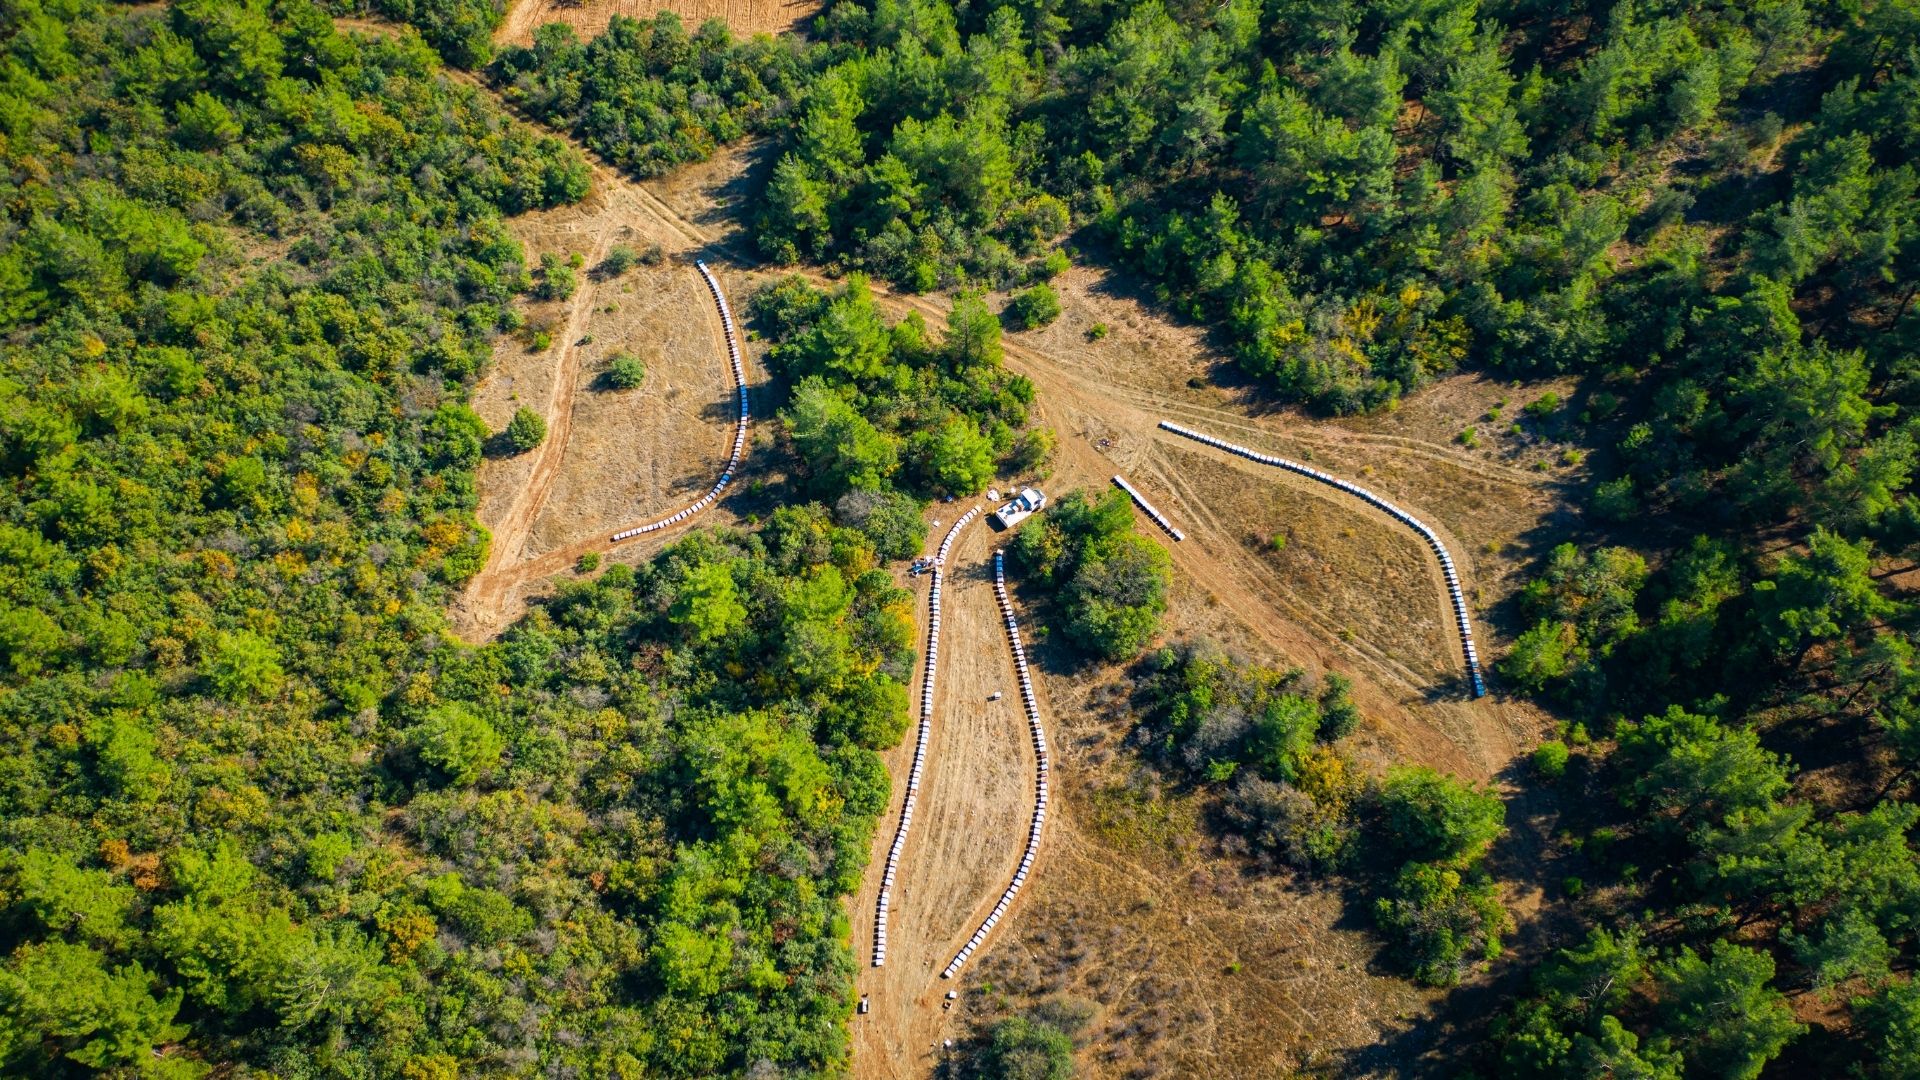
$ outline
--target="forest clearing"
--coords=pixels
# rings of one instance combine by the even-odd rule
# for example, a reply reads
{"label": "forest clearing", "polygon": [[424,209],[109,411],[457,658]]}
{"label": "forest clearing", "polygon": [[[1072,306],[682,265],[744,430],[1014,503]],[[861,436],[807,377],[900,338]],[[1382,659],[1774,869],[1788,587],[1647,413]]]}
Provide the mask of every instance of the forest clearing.
{"label": "forest clearing", "polygon": [[1903,1080],[1920,1074],[1920,488],[1919,6],[1912,0],[1760,0],[1740,6],[1543,0],[1147,0],[1122,5],[785,0],[17,0],[0,19],[0,953],[0,1076],[85,1077],[833,1076],[957,1080],[1329,1075]]}
{"label": "forest clearing", "polygon": [[[1061,291],[1067,312],[1053,328],[1006,339],[1009,366],[1038,383],[1040,414],[1065,434],[1050,486],[1099,485],[1116,469],[1152,479],[1163,509],[1188,523],[1189,541],[1178,546],[1169,634],[1200,632],[1246,649],[1356,672],[1355,697],[1380,724],[1364,732],[1374,761],[1420,760],[1469,777],[1491,779],[1522,755],[1544,725],[1517,701],[1467,702],[1443,607],[1446,580],[1415,542],[1338,495],[1195,455],[1159,426],[1160,415],[1179,417],[1367,476],[1410,506],[1449,505],[1426,518],[1453,542],[1480,608],[1512,588],[1541,527],[1555,479],[1430,436],[1502,388],[1469,378],[1382,420],[1306,425],[1185,384],[1218,363],[1196,336],[1087,272],[1070,271]],[[862,970],[855,982],[873,1010],[853,1020],[859,1076],[919,1076],[967,1013],[942,1009],[940,970],[993,905],[996,879],[1010,878],[1020,857],[1003,839],[1019,831],[1025,786],[1012,673],[995,636],[984,532],[959,538],[946,601],[938,711],[927,756],[928,784],[901,859],[885,968]],[[1254,1070],[1374,1042],[1406,1012],[1386,979],[1358,981],[1337,1013],[1302,1023],[1257,979],[1195,980],[1190,963],[1162,976],[1128,980],[1155,1015],[1176,1015],[1211,998],[1255,1027],[1294,1032],[1290,1040],[1195,1046],[1190,1062],[1231,1060]],[[595,182],[631,191],[607,199],[629,209],[621,224],[675,252],[705,252],[743,296],[771,275],[743,260],[730,207],[756,157],[751,146],[644,183],[596,170]],[[1120,927],[1093,898],[1114,885],[1110,871],[1062,871],[1056,851],[1105,851],[1101,837],[1081,834],[1089,783],[1117,733],[1079,723],[1061,740],[1061,806],[1028,891],[1047,899],[1016,904],[1008,930],[1026,940],[1069,931],[1100,941]],[[633,521],[638,513],[601,508],[587,518],[555,499],[547,519],[555,555],[528,560],[516,571],[521,602],[591,549],[617,561],[645,558],[649,545],[612,545],[592,523]],[[1317,980],[1351,977],[1358,941],[1331,928],[1332,912],[1310,893],[1278,903],[1299,946],[1276,964],[1308,963]],[[897,805],[877,830],[870,873],[848,905],[856,949],[866,952]],[[705,437],[657,441],[645,470],[698,477],[718,455],[688,452],[725,439],[712,413]],[[1170,895],[1176,919],[1280,919],[1271,909],[1239,910],[1222,895]],[[567,453],[579,475],[616,477],[636,460],[619,441],[598,440]],[[1042,697],[1083,700],[1111,676],[1101,671],[1065,681],[1041,663],[1035,676]],[[1117,990],[1092,950],[1076,950],[1070,984]],[[938,300],[875,291],[887,309],[945,317]],[[686,346],[686,361],[723,369],[724,348],[714,333]],[[1284,563],[1259,553],[1275,530],[1298,535]],[[911,770],[912,740],[885,756],[899,784]],[[1124,998],[1111,1005],[1113,1050],[1125,1042]],[[660,300],[688,313],[705,299],[685,289]],[[1105,320],[1116,330],[1095,343],[1070,328]],[[985,703],[995,688],[1010,691],[1007,702]],[[936,502],[935,518],[960,511]],[[989,944],[988,959],[1013,946]]]}

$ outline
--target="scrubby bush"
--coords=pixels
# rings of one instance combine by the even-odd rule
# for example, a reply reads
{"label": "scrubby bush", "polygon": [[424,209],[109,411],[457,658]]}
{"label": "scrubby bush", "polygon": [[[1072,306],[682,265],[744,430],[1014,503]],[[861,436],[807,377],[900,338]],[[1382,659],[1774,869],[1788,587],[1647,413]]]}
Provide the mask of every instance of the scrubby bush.
{"label": "scrubby bush", "polygon": [[624,244],[615,244],[609,248],[608,252],[596,268],[596,275],[605,278],[615,278],[625,273],[638,263],[640,257],[631,246]]}
{"label": "scrubby bush", "polygon": [[545,300],[564,300],[570,298],[577,289],[578,281],[576,270],[570,262],[559,258],[556,254],[549,252],[541,255],[539,260],[540,278],[535,294]]}
{"label": "scrubby bush", "polygon": [[529,408],[520,406],[515,412],[504,432],[506,443],[517,453],[526,453],[538,447],[544,440],[547,434],[547,426],[544,416]]}
{"label": "scrubby bush", "polygon": [[625,352],[614,355],[609,364],[606,374],[608,385],[617,390],[628,390],[637,388],[643,384],[646,374],[645,363],[638,357]]}
{"label": "scrubby bush", "polygon": [[980,1040],[967,1046],[958,1074],[969,1080],[1071,1080],[1074,1074],[1073,1058],[1074,1046],[1071,1035],[1050,1023],[1023,1016],[1014,1016],[995,1022]]}
{"label": "scrubby bush", "polygon": [[1544,779],[1552,780],[1560,778],[1565,772],[1569,759],[1569,750],[1565,743],[1555,740],[1549,740],[1540,744],[1531,754],[1530,761],[1534,771]]}
{"label": "scrubby bush", "polygon": [[1025,329],[1032,329],[1044,326],[1055,320],[1061,313],[1061,306],[1057,295],[1050,286],[1042,282],[1016,295],[1008,304],[1007,311],[1018,327]]}

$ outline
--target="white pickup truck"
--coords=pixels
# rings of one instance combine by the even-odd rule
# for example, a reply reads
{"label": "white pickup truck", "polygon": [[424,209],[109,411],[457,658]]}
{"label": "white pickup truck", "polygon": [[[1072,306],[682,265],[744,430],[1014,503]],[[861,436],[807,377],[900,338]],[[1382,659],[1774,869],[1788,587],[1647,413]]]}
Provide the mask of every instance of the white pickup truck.
{"label": "white pickup truck", "polygon": [[1000,528],[1009,528],[1023,520],[1043,507],[1046,501],[1045,495],[1036,488],[1028,487],[1023,489],[1012,499],[997,509],[991,516]]}

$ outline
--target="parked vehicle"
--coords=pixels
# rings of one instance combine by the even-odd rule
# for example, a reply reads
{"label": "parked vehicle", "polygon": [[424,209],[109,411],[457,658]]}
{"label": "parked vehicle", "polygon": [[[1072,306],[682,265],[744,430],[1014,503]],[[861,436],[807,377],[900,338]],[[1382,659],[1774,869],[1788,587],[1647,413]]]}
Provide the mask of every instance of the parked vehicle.
{"label": "parked vehicle", "polygon": [[1002,529],[1009,528],[1023,520],[1043,507],[1046,501],[1045,495],[1036,488],[1028,487],[1023,489],[1012,499],[996,510],[992,516],[995,523]]}

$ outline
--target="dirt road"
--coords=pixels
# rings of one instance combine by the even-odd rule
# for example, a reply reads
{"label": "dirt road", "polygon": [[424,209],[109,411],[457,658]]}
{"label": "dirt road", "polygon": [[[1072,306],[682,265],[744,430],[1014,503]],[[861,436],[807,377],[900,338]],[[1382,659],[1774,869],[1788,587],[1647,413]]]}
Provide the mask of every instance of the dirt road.
{"label": "dirt road", "polygon": [[721,19],[738,37],[802,29],[824,6],[817,0],[584,0],[512,0],[495,41],[523,46],[531,43],[534,30],[547,23],[564,23],[572,27],[582,40],[589,40],[601,32],[615,15],[646,20],[663,11],[672,11],[679,15],[690,33],[710,19]]}
{"label": "dirt road", "polygon": [[[1034,756],[992,590],[990,550],[1002,537],[978,522],[962,533],[948,559],[934,719],[925,774],[912,829],[901,857],[890,914],[888,960],[882,969],[864,965],[857,979],[858,992],[868,997],[872,1012],[853,1019],[856,1068],[860,1075],[876,1077],[924,1076],[933,1065],[949,1014],[942,1007],[944,991],[965,983],[940,980],[940,971],[995,903],[1020,861],[1032,804]],[[869,873],[852,904],[855,943],[871,942],[880,879]],[[882,864],[900,812],[897,800],[877,831],[874,866]],[[913,753],[910,741],[886,756],[891,775],[905,777]],[[926,578],[916,581],[921,625],[926,621]],[[939,519],[950,523],[953,504],[942,504]],[[1002,924],[1020,918],[1018,901]],[[1045,845],[1035,873],[1044,874]]]}
{"label": "dirt road", "polygon": [[[595,168],[591,196],[580,205],[514,219],[512,226],[532,251],[581,252],[589,272],[615,242],[643,250],[658,245],[662,260],[607,281],[587,272],[570,300],[535,311],[532,318],[549,322],[555,343],[545,354],[527,354],[517,341],[504,341],[496,351],[495,366],[476,393],[475,408],[497,429],[523,401],[521,391],[536,393],[549,428],[547,440],[527,455],[489,460],[481,467],[481,519],[494,533],[488,560],[463,591],[454,609],[455,625],[469,641],[496,635],[523,610],[528,589],[570,568],[583,553],[605,550],[613,533],[676,511],[712,484],[728,461],[736,406],[720,315],[691,263],[699,248],[681,232],[664,224],[645,194],[606,168]],[[640,355],[648,371],[641,390],[612,393],[593,389],[599,366],[618,351]],[[636,546],[654,550],[681,530],[651,534]]]}
{"label": "dirt road", "polygon": [[[1167,637],[1206,636],[1263,661],[1347,673],[1368,724],[1357,742],[1364,760],[1425,762],[1478,780],[1492,778],[1538,737],[1542,718],[1515,702],[1464,700],[1443,579],[1422,548],[1393,521],[1310,481],[1207,451],[1156,429],[1163,417],[1331,470],[1382,493],[1432,525],[1448,543],[1477,608],[1513,593],[1531,549],[1551,537],[1558,479],[1519,450],[1472,450],[1451,435],[1506,396],[1503,386],[1471,377],[1452,380],[1380,418],[1312,423],[1238,388],[1200,329],[1172,323],[1112,275],[1076,267],[1056,283],[1066,311],[1054,325],[1007,340],[1007,365],[1036,383],[1036,415],[1061,436],[1048,491],[1101,486],[1122,471],[1189,535],[1171,549],[1176,573]],[[1263,1076],[1341,1049],[1374,1046],[1422,1001],[1402,983],[1365,973],[1365,944],[1332,925],[1339,912],[1325,895],[1274,881],[1253,890],[1223,883],[1213,868],[1172,852],[1123,854],[1092,798],[1115,784],[1114,733],[1096,713],[1095,694],[1119,673],[1042,668],[1037,688],[1049,718],[1063,721],[1056,807],[1031,885],[960,983],[961,1008],[943,1011],[939,970],[992,904],[1016,864],[1030,803],[1031,755],[987,578],[988,532],[977,525],[956,550],[946,601],[938,708],[924,791],[897,880],[887,967],[865,968],[878,874],[848,904],[871,1012],[852,1021],[857,1077],[925,1076],[965,1015],[969,988],[1010,972],[1042,972],[1043,984],[1083,988],[1102,1005],[1087,1056],[1095,1075],[1124,1075],[1127,1047],[1145,1045],[1131,1016],[1182,1016],[1181,1041],[1160,1045],[1155,1065]],[[635,445],[587,444],[592,432],[576,423],[551,453],[582,483],[513,493],[501,550],[463,623],[489,634],[517,614],[526,592],[664,504],[674,484],[709,483],[730,438],[724,415],[684,410],[652,418],[679,432]],[[618,223],[674,252],[704,251],[739,302],[776,271],[754,266],[737,233],[745,153],[732,152],[644,185],[595,170]],[[664,290],[637,303],[684,335],[668,352],[684,364],[703,351],[706,402],[725,401],[724,350],[710,304]],[[637,471],[655,474],[653,505],[594,503],[596,486]],[[895,318],[912,309],[943,322],[945,300],[875,291]],[[1198,955],[1240,954],[1263,966],[1246,978],[1224,979]],[[898,805],[877,830],[875,865],[883,861]],[[905,777],[911,744],[887,756],[894,776]],[[644,558],[658,541],[614,551],[620,560]],[[483,493],[515,478],[505,469],[482,479]],[[1496,659],[1501,643],[1489,633],[1482,651]]]}

